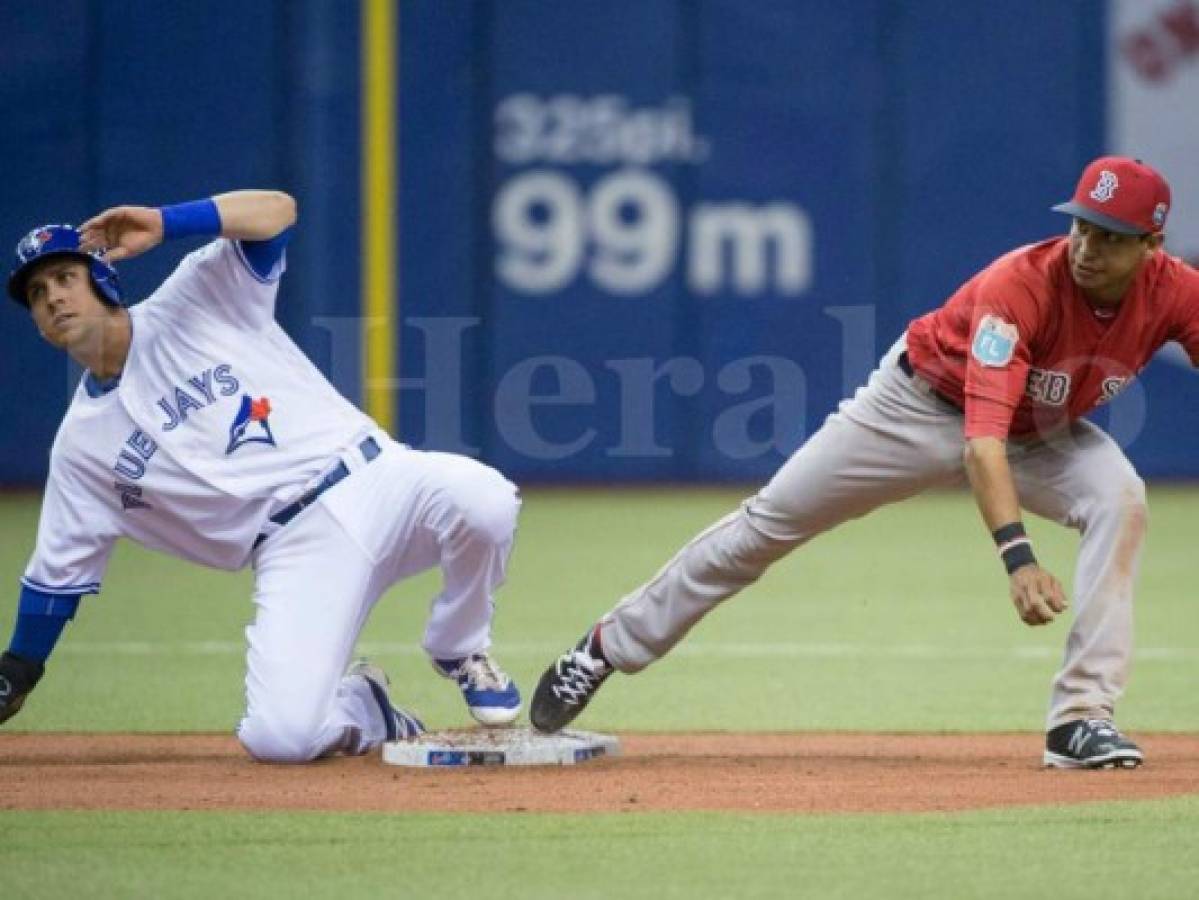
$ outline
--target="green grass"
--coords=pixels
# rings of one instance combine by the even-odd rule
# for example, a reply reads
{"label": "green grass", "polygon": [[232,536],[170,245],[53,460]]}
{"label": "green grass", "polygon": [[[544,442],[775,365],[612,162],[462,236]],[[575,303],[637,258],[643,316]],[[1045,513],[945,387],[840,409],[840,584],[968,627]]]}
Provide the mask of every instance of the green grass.
{"label": "green grass", "polygon": [[909,816],[756,816],[695,813],[579,816],[481,815],[283,815],[172,813],[0,813],[0,861],[5,897],[62,897],[115,898],[482,896],[489,898],[652,898],[723,897],[916,898],[1092,898],[1097,895],[1155,898],[1191,897],[1199,880],[1199,797],[1166,801]]}
{"label": "green grass", "polygon": [[[590,816],[0,812],[0,888],[6,897],[423,896],[665,898],[676,897],[966,898],[1127,896],[1141,898],[1190,896],[1199,880],[1199,795],[1161,801],[910,816],[811,816],[647,813]],[[881,511],[822,538],[777,565],[761,582],[705,619],[675,653],[639,676],[613,678],[580,724],[612,730],[756,729],[955,730],[1038,730],[1067,624],[1029,630],[1012,613],[999,564],[966,494],[936,494]],[[25,730],[232,730],[241,712],[245,626],[252,616],[249,575],[210,572],[122,545],[114,556],[102,596],[89,598],[52,659],[45,681],[12,725]],[[676,489],[647,491],[530,491],[496,626],[497,654],[528,691],[548,661],[692,535],[739,501],[742,491]],[[1153,521],[1138,599],[1138,662],[1119,719],[1128,730],[1199,731],[1194,675],[1199,659],[1199,618],[1194,607],[1193,490],[1157,488],[1150,493]],[[399,585],[382,601],[363,635],[363,647],[393,672],[398,696],[438,727],[467,720],[455,691],[431,672],[417,647],[434,574]],[[32,544],[38,505],[33,497],[0,494],[0,568],[11,573],[14,589],[0,597],[0,622],[11,620],[19,575]],[[1069,582],[1077,537],[1061,528],[1030,522],[1042,561]]]}
{"label": "green grass", "polygon": [[[1004,577],[967,494],[931,494],[847,524],[779,562],[760,582],[706,618],[673,654],[637,677],[614,677],[581,722],[590,727],[623,730],[727,729],[1038,730],[1067,627],[1065,620],[1037,630],[1022,625],[1011,610]],[[245,626],[252,616],[249,575],[208,571],[122,544],[115,554],[101,596],[88,598],[51,661],[46,679],[13,725],[30,730],[230,730],[241,713]],[[737,503],[743,491],[664,489],[641,491],[528,491],[509,583],[501,593],[496,629],[497,655],[527,691],[552,657],[571,644],[588,624],[653,572],[690,536]],[[1199,730],[1199,699],[1193,681],[1199,658],[1199,621],[1189,587],[1194,577],[1193,490],[1157,488],[1151,492],[1152,525],[1137,604],[1139,652],[1130,689],[1120,706],[1120,723],[1129,730]],[[399,585],[381,602],[364,633],[362,646],[392,672],[398,696],[436,726],[465,723],[465,713],[452,687],[432,674],[418,647],[427,604],[438,582],[432,573]],[[37,513],[34,497],[0,496],[0,564],[16,580],[31,546]],[[1068,583],[1077,536],[1052,524],[1030,522],[1042,560]],[[0,597],[0,622],[11,620],[16,588]]]}

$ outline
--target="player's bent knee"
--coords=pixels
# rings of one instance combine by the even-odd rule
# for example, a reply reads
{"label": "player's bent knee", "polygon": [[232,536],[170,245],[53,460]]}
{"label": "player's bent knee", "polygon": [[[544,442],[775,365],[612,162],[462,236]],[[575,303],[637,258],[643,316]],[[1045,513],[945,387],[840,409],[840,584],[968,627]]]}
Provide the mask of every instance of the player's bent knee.
{"label": "player's bent knee", "polygon": [[1118,518],[1128,532],[1142,533],[1147,529],[1148,515],[1147,493],[1145,482],[1136,473],[1130,473],[1125,477],[1108,481],[1088,499],[1082,524],[1085,529],[1087,521],[1093,521],[1100,518]]}
{"label": "player's bent knee", "polygon": [[510,541],[515,530],[520,506],[519,495],[515,486],[496,471],[480,465],[478,471],[464,483],[456,487],[454,501],[465,527],[475,536],[494,543],[504,543]]}
{"label": "player's bent knee", "polygon": [[1147,494],[1145,482],[1137,474],[1131,474],[1116,481],[1103,494],[1102,501],[1105,506],[1118,512],[1123,516],[1143,516],[1147,509]]}
{"label": "player's bent knee", "polygon": [[1129,484],[1121,503],[1121,517],[1126,523],[1127,530],[1141,535],[1147,530],[1148,520],[1148,508],[1146,486],[1144,481],[1136,476]]}
{"label": "player's bent knee", "polygon": [[322,748],[316,745],[316,734],[314,729],[294,724],[286,724],[259,716],[244,718],[238,730],[238,739],[247,752],[257,761],[267,763],[297,764],[310,762],[319,756]]}
{"label": "player's bent knee", "polygon": [[1147,510],[1147,490],[1145,481],[1138,476],[1134,476],[1130,481],[1128,488],[1128,495],[1133,504],[1139,507],[1143,510]]}

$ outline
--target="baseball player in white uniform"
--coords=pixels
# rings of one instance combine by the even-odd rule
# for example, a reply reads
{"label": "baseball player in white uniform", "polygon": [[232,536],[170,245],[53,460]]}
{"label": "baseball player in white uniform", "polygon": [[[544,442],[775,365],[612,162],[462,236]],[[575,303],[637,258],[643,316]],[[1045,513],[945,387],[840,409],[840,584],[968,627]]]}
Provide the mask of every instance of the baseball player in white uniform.
{"label": "baseball player in white uniform", "polygon": [[[509,724],[520,712],[520,691],[488,653],[496,590],[504,579],[520,504],[517,489],[497,472],[467,457],[416,451],[395,441],[337,392],[275,322],[274,307],[296,213],[294,199],[280,192],[247,190],[160,208],[125,206],[107,210],[76,229],[62,224],[33,229],[18,245],[8,293],[29,311],[44,340],[65,351],[86,370],[54,440],[35,548],[24,574],[14,637],[0,661],[0,722],[15,714],[44,673],[45,662],[83,596],[99,592],[112,547],[119,537],[200,564],[228,570],[254,567],[256,616],[247,629],[247,707],[236,734],[253,758],[274,762],[303,762],[335,753],[364,754],[384,741],[408,738],[424,730],[418,718],[391,704],[382,670],[365,662],[347,668],[360,631],[379,596],[403,577],[440,565],[445,580],[433,603],[422,643],[437,671],[457,684],[473,717],[485,725]],[[166,281],[143,303],[126,309],[113,263],[146,252],[165,240],[199,234],[215,239],[186,256]]]}
{"label": "baseball player in white uniform", "polygon": [[574,719],[613,671],[636,673],[668,653],[705,614],[758,579],[774,561],[841,523],[934,486],[969,484],[1009,578],[1010,596],[1022,621],[1033,626],[1049,623],[1069,605],[1059,581],[1038,563],[1020,517],[1022,507],[1080,532],[1073,621],[1049,705],[1043,761],[1047,766],[1082,769],[1138,766],[1143,752],[1113,724],[1114,706],[1127,681],[1131,659],[1133,594],[1146,527],[1145,486],[1116,442],[1083,416],[1124,389],[1164,343],[1177,340],[1199,365],[1199,273],[1161,248],[1171,192],[1163,176],[1136,159],[1104,156],[1085,167],[1072,199],[1053,208],[1072,217],[1070,233],[1008,252],[961,286],[941,308],[912,322],[854,398],[846,400],[755,496],[693,539],[650,580],[632,591],[544,672],[532,698],[530,716],[535,728],[555,732]]}

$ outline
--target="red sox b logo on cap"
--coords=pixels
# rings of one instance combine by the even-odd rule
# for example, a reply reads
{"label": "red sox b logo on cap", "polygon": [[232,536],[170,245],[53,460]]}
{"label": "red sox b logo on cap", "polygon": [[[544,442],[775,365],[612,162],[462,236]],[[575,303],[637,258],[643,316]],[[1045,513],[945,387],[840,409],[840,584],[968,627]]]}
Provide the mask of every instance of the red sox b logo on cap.
{"label": "red sox b logo on cap", "polygon": [[1084,169],[1071,200],[1052,207],[1054,211],[1065,213],[1115,233],[1140,236],[1161,232],[1165,225],[1171,199],[1169,186],[1160,173],[1139,160],[1129,157],[1105,156],[1094,160]]}
{"label": "red sox b logo on cap", "polygon": [[1105,169],[1100,172],[1100,177],[1095,187],[1090,193],[1090,197],[1101,203],[1105,203],[1111,200],[1114,195],[1119,183],[1116,175],[1109,170]]}

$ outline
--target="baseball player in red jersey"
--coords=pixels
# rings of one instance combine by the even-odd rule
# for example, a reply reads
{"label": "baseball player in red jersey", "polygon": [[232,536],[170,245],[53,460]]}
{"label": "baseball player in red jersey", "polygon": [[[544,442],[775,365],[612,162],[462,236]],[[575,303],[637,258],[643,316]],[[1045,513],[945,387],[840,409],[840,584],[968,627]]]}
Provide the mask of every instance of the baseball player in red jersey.
{"label": "baseball player in red jersey", "polygon": [[633,674],[664,655],[715,605],[758,579],[771,563],[816,536],[852,518],[935,486],[969,483],[1009,577],[1011,598],[1022,621],[1033,626],[1050,622],[1069,606],[1059,580],[1038,564],[1020,517],[1022,508],[1081,532],[1073,602],[1075,613],[1061,668],[1054,678],[1048,720],[1044,765],[1067,768],[1136,767],[1144,755],[1113,723],[1114,705],[1126,685],[1132,649],[1132,598],[1146,526],[1145,486],[1116,442],[1083,416],[1122,390],[1165,342],[1178,340],[1199,365],[1199,273],[1161,249],[1171,191],[1162,176],[1136,159],[1105,156],[1086,166],[1071,200],[1053,208],[1074,218],[1068,235],[1012,250],[966,282],[941,308],[912,322],[869,379],[782,467],[761,491],[689,542],[654,578],[627,596],[545,671],[531,704],[531,722],[542,731],[556,731],[574,719],[614,669]]}

